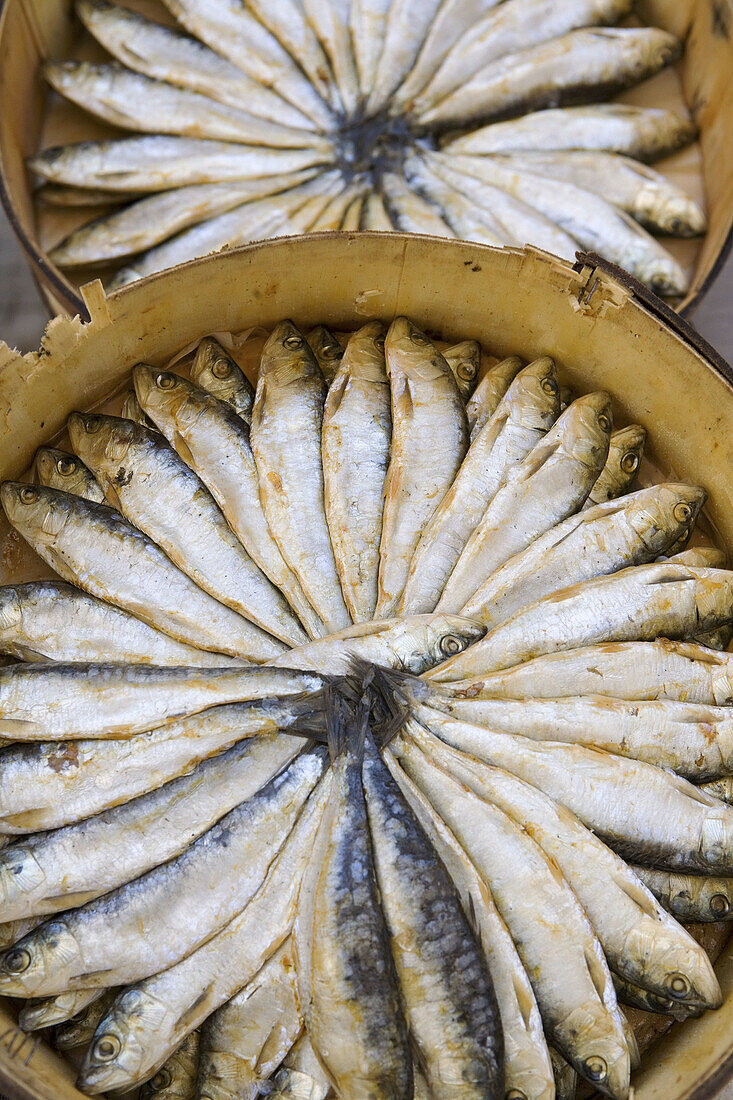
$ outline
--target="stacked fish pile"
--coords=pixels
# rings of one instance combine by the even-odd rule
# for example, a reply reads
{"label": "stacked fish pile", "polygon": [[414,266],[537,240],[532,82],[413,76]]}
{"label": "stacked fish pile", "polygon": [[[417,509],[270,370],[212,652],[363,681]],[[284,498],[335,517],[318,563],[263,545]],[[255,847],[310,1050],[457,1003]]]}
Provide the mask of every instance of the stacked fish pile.
{"label": "stacked fish pile", "polygon": [[714,547],[683,550],[705,499],[703,489],[672,482],[632,490],[646,435],[637,425],[613,432],[609,394],[573,395],[559,386],[554,361],[507,358],[479,375],[482,349],[472,340],[441,350],[408,319],[372,321],[342,342],[321,326],[306,338],[290,321],[280,322],[264,343],[255,390],[218,341],[208,336],[196,348],[188,376],[140,364],[120,417],[74,412],[67,425],[73,453],[43,448],[35,462],[36,484],[4,482],[0,496],[10,522],[60,578],[0,588],[0,648],[19,660],[0,670],[0,775],[1,993],[24,999],[19,1022],[27,1030],[56,1026],[56,1045],[81,1062],[79,1086],[91,1094],[144,1086],[144,1094],[218,1100],[255,1096],[448,1097],[536,1100],[572,1096],[577,1074],[613,1100],[624,1100],[639,1053],[621,1003],[683,1019],[720,1005],[721,993],[707,954],[677,920],[713,922],[733,917],[733,657],[721,652],[733,634],[733,576]]}
{"label": "stacked fish pile", "polygon": [[213,251],[270,237],[332,229],[418,232],[497,245],[534,245],[572,261],[577,249],[592,250],[625,268],[661,295],[680,296],[688,289],[688,275],[652,233],[684,237],[703,234],[706,220],[699,206],[665,176],[641,163],[663,157],[695,139],[694,125],[668,110],[602,102],[615,93],[642,82],[681,56],[682,44],[671,34],[652,27],[614,26],[632,12],[632,0],[393,0],[162,0],[180,27],[165,26],[105,0],[76,0],[81,21],[114,62],[60,61],[47,64],[46,77],[56,91],[94,116],[138,135],[50,148],[31,158],[31,169],[45,184],[40,194],[44,202],[70,205],[123,204],[80,227],[51,251],[51,259],[62,267],[104,265],[110,289]]}

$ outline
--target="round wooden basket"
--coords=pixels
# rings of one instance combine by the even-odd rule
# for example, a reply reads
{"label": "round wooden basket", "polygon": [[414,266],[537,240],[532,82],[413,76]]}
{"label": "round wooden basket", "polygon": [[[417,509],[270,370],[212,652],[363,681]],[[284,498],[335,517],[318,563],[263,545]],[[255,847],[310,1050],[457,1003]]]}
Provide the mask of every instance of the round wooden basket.
{"label": "round wooden basket", "polygon": [[[80,109],[47,94],[39,68],[45,59],[75,56],[102,59],[103,51],[81,38],[81,27],[73,16],[73,0],[0,0],[0,195],[12,225],[51,312],[85,313],[79,286],[93,276],[89,271],[63,272],[48,259],[47,251],[89,217],[89,213],[49,207],[39,209],[34,201],[33,186],[25,159],[40,148],[87,139],[120,135],[113,127],[94,121]],[[709,230],[703,239],[665,241],[691,277],[690,291],[677,308],[682,312],[691,311],[715,279],[733,242],[733,157],[730,140],[733,124],[733,0],[637,0],[636,9],[640,20],[669,30],[687,41],[684,61],[618,97],[623,102],[690,112],[701,129],[699,141],[656,165],[658,169],[708,208]],[[128,5],[151,15],[167,18],[159,0],[124,0]]]}
{"label": "round wooden basket", "polygon": [[[38,447],[59,435],[71,410],[89,408],[109,399],[127,383],[130,370],[141,359],[160,366],[206,333],[244,330],[290,317],[301,327],[322,322],[339,331],[354,328],[373,318],[387,320],[404,313],[442,340],[477,339],[494,355],[516,353],[528,359],[548,353],[556,357],[564,379],[581,391],[602,387],[614,394],[618,420],[636,420],[649,429],[651,462],[665,474],[703,484],[710,494],[705,517],[720,545],[733,554],[733,511],[730,488],[733,463],[733,372],[681,319],[587,256],[572,267],[531,250],[503,250],[420,237],[362,233],[321,235],[276,241],[208,257],[136,284],[107,299],[98,281],[82,290],[91,322],[59,317],[50,322],[40,352],[21,356],[0,343],[0,403],[4,437],[0,453],[0,480],[22,476]],[[677,1100],[709,1096],[733,1074],[733,942],[727,942],[727,930],[715,925],[712,934],[722,949],[716,967],[725,999],[722,1009],[671,1029],[650,1047],[634,1080],[636,1100]],[[0,1001],[0,1091],[15,1100],[83,1100],[73,1084],[73,1069],[42,1041],[17,1029],[12,1004]],[[17,582],[38,575],[39,562],[12,536],[4,519],[0,524],[0,583]],[[641,1039],[650,1039],[653,1026],[647,1017]]]}

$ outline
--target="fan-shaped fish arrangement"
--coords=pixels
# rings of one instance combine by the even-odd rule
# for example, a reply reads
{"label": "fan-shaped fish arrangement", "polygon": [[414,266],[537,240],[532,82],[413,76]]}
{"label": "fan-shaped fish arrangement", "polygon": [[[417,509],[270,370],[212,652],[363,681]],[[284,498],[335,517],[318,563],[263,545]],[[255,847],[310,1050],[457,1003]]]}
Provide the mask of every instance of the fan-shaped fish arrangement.
{"label": "fan-shaped fish arrangement", "polygon": [[277,0],[163,0],[176,25],[164,25],[106,0],[77,0],[76,10],[89,33],[112,56],[112,62],[54,61],[46,66],[46,78],[58,93],[94,116],[137,135],[55,147],[30,158],[45,203],[68,205],[122,204],[72,232],[49,253],[52,261],[65,268],[103,266],[110,289],[209,252],[270,237],[332,229],[418,232],[497,245],[534,245],[571,260],[578,249],[596,251],[663,295],[682,296],[689,284],[685,271],[654,234],[686,237],[704,233],[705,213],[679,186],[644,163],[667,155],[695,139],[692,122],[666,109],[608,102],[609,97],[656,74],[682,55],[680,40],[659,28],[626,25],[634,0],[503,0]]}
{"label": "fan-shaped fish arrangement", "polygon": [[733,657],[721,651],[733,634],[733,575],[714,546],[684,549],[705,499],[704,489],[675,481],[634,487],[646,434],[637,424],[614,431],[609,394],[574,395],[560,386],[553,359],[488,361],[474,340],[442,349],[406,318],[370,322],[343,341],[321,325],[306,337],[285,320],[264,341],[255,386],[217,339],[208,336],[172,370],[139,364],[121,416],[78,411],[67,422],[71,450],[40,449],[31,482],[4,482],[0,495],[9,522],[59,577],[0,588],[0,648],[17,659],[0,670],[0,828],[7,845],[0,850],[0,993],[23,1000],[19,1022],[27,1030],[55,1027],[55,1043],[80,1063],[79,1084],[89,1094],[144,1086],[142,1094],[222,1100],[245,1097],[477,1097],[541,1100],[573,1095],[577,1075],[614,1100],[625,1100],[639,1050],[621,1004],[684,1019],[720,1005],[721,993],[707,954],[680,922],[724,921],[733,915]]}

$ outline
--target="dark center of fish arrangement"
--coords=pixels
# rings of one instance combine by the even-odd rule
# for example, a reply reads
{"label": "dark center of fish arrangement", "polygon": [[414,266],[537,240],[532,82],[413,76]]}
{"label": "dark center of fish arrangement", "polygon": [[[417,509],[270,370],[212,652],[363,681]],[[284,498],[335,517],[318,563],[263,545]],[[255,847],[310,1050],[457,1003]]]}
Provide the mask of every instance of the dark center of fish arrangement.
{"label": "dark center of fish arrangement", "polygon": [[579,1078],[612,1100],[626,1100],[639,1052],[632,1022],[685,1020],[721,1005],[721,992],[699,929],[718,947],[733,910],[733,660],[733,571],[695,527],[706,491],[683,482],[654,482],[642,460],[646,431],[639,424],[615,428],[609,393],[573,394],[553,359],[492,358],[472,339],[447,347],[403,317],[337,336],[322,325],[307,334],[284,320],[263,340],[231,341],[240,361],[209,336],[172,370],[139,363],[118,417],[106,411],[72,413],[64,449],[40,448],[30,479],[0,486],[0,499],[9,522],[57,577],[0,587],[0,732],[6,740],[0,759],[0,993],[21,1000],[20,1028],[42,1030],[79,1068],[78,1086],[90,1095],[141,1088],[143,1097],[475,1098],[534,1100],[573,1096]]}
{"label": "dark center of fish arrangement", "polygon": [[598,252],[662,295],[679,298],[688,290],[689,276],[654,235],[692,237],[705,232],[705,216],[695,200],[646,162],[662,159],[695,139],[693,122],[661,107],[638,107],[606,99],[655,75],[682,55],[682,42],[659,28],[630,25],[634,0],[375,0],[249,0],[162,0],[159,23],[105,0],[77,0],[76,11],[86,30],[107,53],[98,61],[50,61],[44,73],[53,89],[85,111],[134,135],[49,148],[29,159],[42,203],[89,208],[94,217],[52,248],[50,258],[64,268],[100,269],[109,289],[210,252],[264,238],[322,230],[399,230],[508,246],[534,245],[572,261],[578,249]]}

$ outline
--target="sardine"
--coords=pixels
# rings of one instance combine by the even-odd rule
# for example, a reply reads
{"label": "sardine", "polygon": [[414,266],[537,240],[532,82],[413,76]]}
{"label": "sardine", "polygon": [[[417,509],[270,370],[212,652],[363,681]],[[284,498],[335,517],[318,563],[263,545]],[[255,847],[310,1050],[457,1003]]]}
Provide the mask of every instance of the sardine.
{"label": "sardine", "polygon": [[158,431],[157,427],[154,423],[143,410],[133,389],[125,397],[121,408],[120,415],[123,419],[131,420],[135,423],[147,428],[152,431]]}
{"label": "sardine", "polygon": [[34,464],[35,478],[39,484],[81,496],[96,503],[103,503],[105,499],[103,491],[90,470],[74,455],[49,447],[41,447],[36,452]]}
{"label": "sardine", "polygon": [[690,530],[705,501],[705,490],[681,484],[664,483],[581,511],[560,523],[497,569],[466,602],[463,613],[484,622],[491,628],[503,622],[520,609],[569,586],[628,567],[654,561],[682,535]]}
{"label": "sardine", "polygon": [[345,602],[355,623],[371,620],[374,616],[378,595],[379,552],[382,529],[383,493],[390,452],[391,432],[390,389],[385,366],[385,326],[374,320],[353,334],[339,360],[334,356],[337,368],[330,384],[324,410],[322,437],[325,509],[333,549]]}
{"label": "sardine", "polygon": [[452,371],[461,396],[467,402],[477,385],[481,363],[481,344],[475,340],[466,340],[443,349],[443,355]]}
{"label": "sardine", "polygon": [[683,1003],[679,1004],[670,998],[638,986],[619,975],[613,974],[613,981],[619,1002],[641,1010],[670,1016],[679,1021],[683,1022],[691,1017],[702,1015],[703,1010],[689,1007]]}
{"label": "sardine", "polygon": [[669,912],[682,922],[716,922],[733,920],[733,879],[678,874],[635,865],[634,872]]}
{"label": "sardine", "polygon": [[733,620],[733,574],[726,570],[702,568],[696,569],[675,564],[654,563],[630,568],[564,589],[522,609],[490,633],[468,653],[438,667],[431,675],[440,680],[462,679],[515,665],[544,654],[607,642],[650,641],[660,637],[687,639],[701,631],[712,630]]}
{"label": "sardine", "polygon": [[326,1075],[313,1049],[307,1034],[304,1031],[271,1081],[269,1096],[271,1100],[324,1100],[328,1096],[333,1095],[330,1080]]}
{"label": "sardine", "polygon": [[414,65],[431,24],[442,4],[442,0],[393,0],[387,13],[384,37],[379,50],[379,57],[372,85],[369,89],[365,89],[367,114],[372,115],[387,107],[393,94],[399,87]]}
{"label": "sardine", "polygon": [[248,146],[261,145],[299,150],[309,148],[322,153],[328,149],[328,140],[307,130],[289,128],[215,101],[204,95],[135,73],[117,64],[96,64],[86,61],[47,61],[43,70],[46,79],[54,90],[91,114],[122,129],[240,143]]}
{"label": "sardine", "polygon": [[0,851],[0,915],[12,921],[38,915],[48,915],[85,904],[136,879],[153,868],[178,856],[240,803],[252,797],[295,758],[303,744],[296,737],[254,737],[201,764],[194,771],[154,791],[76,824],[18,841]]}
{"label": "sardine", "polygon": [[167,666],[209,667],[241,666],[247,662],[220,654],[207,652],[178,641],[122,610],[61,581],[39,581],[18,585],[0,586],[0,651],[11,654],[21,660],[36,662],[45,661],[92,663],[118,662]]}
{"label": "sardine", "polygon": [[286,1056],[302,1030],[302,1019],[296,995],[294,966],[290,942],[286,941],[265,964],[250,983],[211,1015],[202,1026],[200,1059],[197,1080],[197,1094],[210,1100],[240,1100],[244,1096],[256,1096]]}
{"label": "sardine", "polygon": [[[349,27],[351,0],[303,0],[299,5],[325,51],[332,69],[340,101],[347,115],[352,115],[356,110],[360,97],[359,83]],[[259,0],[264,4],[270,0]]]}
{"label": "sardine", "polygon": [[71,413],[67,427],[75,450],[92,470],[105,491],[107,501],[167,554],[171,561],[209,595],[288,645],[301,645],[308,637],[297,621],[281,592],[271,583],[243,547],[203,482],[160,434],[128,421],[105,415]]}
{"label": "sardine", "polygon": [[472,442],[494,413],[515,377],[525,364],[516,356],[510,356],[501,360],[484,375],[466,406],[467,417]]}
{"label": "sardine", "polygon": [[594,485],[583,507],[587,509],[594,505],[615,499],[628,492],[634,480],[640,464],[646,440],[646,430],[640,426],[632,424],[614,433],[611,437],[607,461],[597,481]]}
{"label": "sardine", "polygon": [[374,192],[366,196],[362,209],[360,226],[361,230],[392,232],[395,228],[386,210],[383,199],[379,193]]}
{"label": "sardine", "polygon": [[629,12],[632,6],[631,0],[575,0],[548,7],[540,0],[511,0],[494,11],[494,5],[463,33],[445,59],[410,105],[411,112],[421,117],[496,61],[509,55],[515,56],[527,50],[555,40],[577,29],[615,23]]}
{"label": "sardine", "polygon": [[337,372],[345,352],[345,348],[328,328],[322,325],[318,325],[307,334],[307,341],[317,361],[327,385],[330,387]]}
{"label": "sardine", "polygon": [[[727,554],[716,547],[708,546],[697,546],[677,553],[677,543],[671,550],[676,551],[670,556],[660,556],[659,560],[674,563],[696,567],[706,567],[720,569],[726,568],[728,561]],[[684,537],[680,540],[680,544],[685,541]]]}
{"label": "sardine", "polygon": [[98,1025],[110,1007],[115,997],[115,991],[106,988],[100,997],[89,1004],[76,1015],[56,1028],[54,1036],[54,1045],[60,1050],[65,1052],[75,1050],[88,1046]]}
{"label": "sardine", "polygon": [[719,779],[701,785],[701,789],[729,804],[733,804],[733,777],[729,776],[724,776]]}
{"label": "sardine", "polygon": [[136,880],[42,925],[0,957],[0,986],[21,996],[53,994],[73,989],[128,984],[164,970],[184,959],[240,914],[262,884],[268,870],[293,827],[299,813],[327,765],[323,749],[302,753],[288,768],[247,801],[239,804],[174,860],[154,868]]}
{"label": "sardine", "polygon": [[264,661],[286,650],[284,645],[202,590],[169,560],[160,548],[112,508],[60,491],[5,481],[0,490],[0,500],[11,523],[45,561],[64,578],[96,596],[113,603],[182,642],[239,657]]}
{"label": "sardine", "polygon": [[198,1029],[189,1034],[175,1052],[171,1055],[153,1078],[141,1089],[140,1100],[195,1100],[195,1092],[201,1035]]}
{"label": "sardine", "polygon": [[111,207],[124,201],[129,202],[141,197],[140,193],[133,192],[114,194],[102,189],[89,189],[58,184],[48,183],[40,186],[35,192],[35,198],[40,204],[56,207]]}
{"label": "sardine", "polygon": [[290,321],[283,321],[275,328],[264,347],[260,365],[251,430],[251,443],[259,477],[260,494],[265,514],[284,559],[296,574],[310,602],[329,632],[342,629],[351,622],[342,594],[324,511],[323,470],[321,452],[321,430],[326,393],[325,382],[315,359],[303,336]]}
{"label": "sardine", "polygon": [[[214,337],[205,337],[198,345],[190,370],[191,382],[227,405],[242,419],[249,425],[251,421],[254,398],[254,387],[233,358]],[[150,381],[148,371],[140,371],[139,388],[141,383]],[[154,397],[149,384],[145,386],[146,399],[152,402]],[[164,397],[156,394],[157,401],[165,406]]]}
{"label": "sardine", "polygon": [[329,801],[322,819],[301,889],[294,935],[299,998],[307,1031],[319,1058],[340,1094],[387,1100],[405,1100],[413,1095],[412,1060],[386,921],[380,903],[361,775],[364,739],[368,734],[369,711],[362,704],[355,709],[335,693],[326,714],[333,778]]}
{"label": "sardine", "polygon": [[388,15],[393,0],[351,0],[349,22],[355,62],[362,94],[368,96],[374,84],[380,57],[384,42]]}
{"label": "sardine", "polygon": [[578,1086],[578,1076],[575,1071],[555,1049],[549,1047],[555,1083],[555,1100],[575,1100]]}
{"label": "sardine", "polygon": [[84,990],[61,994],[52,998],[31,999],[24,1001],[18,1017],[19,1026],[26,1032],[51,1027],[68,1020],[79,1013],[88,1005],[103,996],[104,989],[97,990]]}
{"label": "sardine", "polygon": [[187,88],[239,110],[246,103],[248,112],[279,125],[314,130],[315,123],[295,107],[195,38],[147,19],[138,13],[102,0],[76,0],[76,11],[87,29],[110,53],[129,68],[150,77]]}
{"label": "sardine", "polygon": [[362,186],[359,181],[346,186],[341,193],[333,197],[322,210],[309,227],[309,232],[332,232],[341,229],[345,215],[356,197],[358,197]]}
{"label": "sardine", "polygon": [[465,409],[449,366],[429,338],[406,318],[399,318],[391,324],[386,341],[386,365],[390,383],[392,418],[392,447],[384,490],[385,496],[379,570],[379,597],[375,613],[379,618],[394,613],[405,586],[412,557],[422,534],[452,483],[467,450],[468,434]]}
{"label": "sardine", "polygon": [[363,770],[363,783],[375,868],[410,1035],[418,1051],[417,1061],[425,1074],[429,1089],[439,1094],[447,1081],[463,1097],[504,1097],[504,1044],[498,1007],[487,962],[464,913],[451,878],[369,737],[366,746]]}
{"label": "sardine", "polygon": [[491,890],[494,900],[512,935],[534,988],[547,1035],[581,1074],[606,1096],[626,1097],[630,1070],[629,1050],[617,1014],[616,999],[605,958],[585,912],[556,865],[546,857],[535,840],[494,804],[485,802],[404,738],[397,745],[401,765],[421,788],[464,848]]}
{"label": "sardine", "polygon": [[454,186],[438,176],[420,156],[411,156],[404,163],[405,175],[409,185],[438,209],[458,238],[495,247],[519,244],[518,240],[509,233],[491,210],[477,204]]}
{"label": "sardine", "polygon": [[233,143],[160,135],[153,135],[115,140],[93,141],[48,148],[29,159],[30,169],[45,180],[85,188],[102,188],[110,192],[110,201],[115,201],[117,192],[156,192],[187,185],[247,180],[263,180],[266,194],[267,178],[309,169],[325,162],[313,149],[289,150],[263,147],[248,147]]}
{"label": "sardine", "polygon": [[330,771],[311,796],[256,894],[242,912],[220,932],[175,965],[123,992],[99,1027],[81,1069],[80,1085],[90,1093],[131,1087],[151,1077],[184,1038],[220,1006],[252,980],[291,932],[302,878],[328,797],[332,777]]}
{"label": "sardine", "polygon": [[572,31],[550,41],[524,48],[486,64],[438,103],[419,113],[419,123],[428,126],[463,125],[473,122],[606,97],[650,77],[681,56],[682,44],[672,35],[655,27],[631,28],[593,28]]}
{"label": "sardine", "polygon": [[503,486],[496,492],[468,539],[446,583],[436,608],[446,612],[459,610],[494,571],[580,507],[606,462],[611,428],[611,399],[606,393],[594,393],[576,400],[519,464],[506,473]]}
{"label": "sardine", "polygon": [[448,238],[455,238],[456,234],[450,226],[433,205],[412,190],[396,172],[384,172],[381,179],[382,190],[385,198],[389,217],[394,223],[394,227],[403,232],[410,233],[419,233]]}
{"label": "sardine", "polygon": [[452,154],[511,154],[521,152],[547,151],[595,150],[613,152],[643,161],[652,161],[666,156],[691,143],[697,135],[697,129],[693,122],[669,110],[611,102],[588,106],[548,109],[531,113],[522,117],[472,130],[458,137],[449,137],[443,147]]}
{"label": "sardine", "polygon": [[431,611],[440,599],[443,589],[468,541],[506,477],[548,432],[559,413],[558,388],[554,363],[549,357],[543,357],[535,361],[517,374],[490,420],[474,437],[458,472],[443,500],[423,532],[410,565],[407,581],[400,605],[400,614]]}

